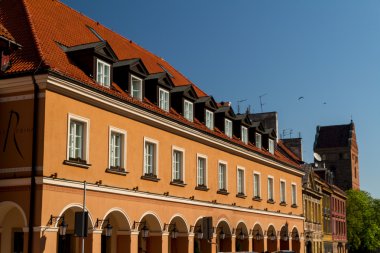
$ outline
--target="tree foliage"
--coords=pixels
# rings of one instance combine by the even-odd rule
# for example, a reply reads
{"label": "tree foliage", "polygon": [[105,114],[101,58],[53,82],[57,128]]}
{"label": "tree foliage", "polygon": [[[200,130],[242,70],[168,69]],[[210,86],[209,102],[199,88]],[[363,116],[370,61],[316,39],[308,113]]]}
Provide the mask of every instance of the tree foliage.
{"label": "tree foliage", "polygon": [[376,199],[373,199],[369,193],[363,191],[353,190],[349,190],[347,193],[347,207],[346,211],[347,219],[347,234],[350,247],[350,252],[369,252],[380,248],[380,200]]}

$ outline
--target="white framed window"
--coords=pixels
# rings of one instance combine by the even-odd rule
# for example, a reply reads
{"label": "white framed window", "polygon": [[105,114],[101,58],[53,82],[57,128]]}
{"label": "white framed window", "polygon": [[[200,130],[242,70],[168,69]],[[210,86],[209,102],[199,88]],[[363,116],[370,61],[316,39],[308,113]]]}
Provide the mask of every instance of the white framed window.
{"label": "white framed window", "polygon": [[206,127],[207,127],[212,130],[214,129],[214,116],[213,112],[212,112],[208,110],[206,110],[206,116],[205,114],[206,120]]}
{"label": "white framed window", "polygon": [[101,84],[101,85],[106,87],[110,87],[110,64],[107,63],[101,60],[97,59],[97,70],[96,79],[97,83]]}
{"label": "white framed window", "polygon": [[192,121],[193,121],[193,103],[187,100],[184,100],[184,116],[187,120]]}
{"label": "white framed window", "polygon": [[256,147],[261,149],[262,145],[262,138],[261,134],[256,133],[255,136],[255,143]]}
{"label": "white framed window", "polygon": [[228,119],[225,119],[225,134],[230,138],[232,138],[232,121]]}
{"label": "white framed window", "polygon": [[200,187],[207,187],[207,156],[197,154],[197,186]]}
{"label": "white framed window", "polygon": [[89,164],[89,126],[90,122],[89,119],[84,118],[73,114],[68,114],[68,127],[67,144],[68,142],[67,149],[67,156],[66,160],[73,161],[85,164]]}
{"label": "white framed window", "polygon": [[218,190],[225,191],[227,191],[227,163],[223,161],[219,161],[218,164]]}
{"label": "white framed window", "polygon": [[254,172],[253,177],[254,177],[253,194],[254,198],[261,198],[261,186],[260,177],[260,173]]}
{"label": "white framed window", "polygon": [[274,183],[273,185],[274,178],[270,176],[268,176],[268,200],[270,201],[274,201]]}
{"label": "white framed window", "polygon": [[121,169],[125,169],[126,163],[126,131],[116,128],[110,126],[109,133],[109,169],[115,169],[119,170]]}
{"label": "white framed window", "polygon": [[238,195],[245,195],[245,169],[243,168],[238,167],[237,170],[237,189]]}
{"label": "white framed window", "polygon": [[241,139],[243,143],[248,144],[248,128],[243,126],[241,126]]}
{"label": "white framed window", "polygon": [[271,139],[269,139],[269,147],[268,148],[270,153],[273,154],[274,154],[274,141]]}
{"label": "white framed window", "polygon": [[183,149],[176,147],[173,146],[172,151],[172,182],[176,182],[183,183],[184,181],[184,163],[185,159],[184,158],[185,156],[184,149]]}
{"label": "white framed window", "polygon": [[284,180],[280,180],[280,202],[282,203],[286,203],[286,181]]}
{"label": "white framed window", "polygon": [[139,78],[135,76],[131,75],[131,96],[136,99],[141,100],[142,100],[142,79]]}
{"label": "white framed window", "polygon": [[292,198],[292,205],[297,205],[297,187],[295,183],[293,183],[291,184],[292,196],[291,194]]}
{"label": "white framed window", "polygon": [[144,164],[143,175],[146,176],[151,177],[155,177],[155,179],[158,175],[158,141],[152,139],[146,138],[144,138]]}
{"label": "white framed window", "polygon": [[166,90],[159,88],[159,107],[163,110],[168,112],[169,110],[169,92]]}

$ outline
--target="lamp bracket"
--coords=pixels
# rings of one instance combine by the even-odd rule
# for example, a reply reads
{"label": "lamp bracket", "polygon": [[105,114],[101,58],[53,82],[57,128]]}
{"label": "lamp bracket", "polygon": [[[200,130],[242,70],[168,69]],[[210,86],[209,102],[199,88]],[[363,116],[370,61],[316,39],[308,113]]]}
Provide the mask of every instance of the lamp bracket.
{"label": "lamp bracket", "polygon": [[48,226],[52,226],[54,222],[55,223],[59,223],[60,220],[64,220],[64,216],[63,215],[61,216],[55,216],[51,215],[49,220],[47,224]]}
{"label": "lamp bracket", "polygon": [[97,220],[94,227],[98,228],[102,226],[104,222],[107,222],[108,225],[110,223],[109,219],[105,219],[103,220],[101,219],[97,219]]}

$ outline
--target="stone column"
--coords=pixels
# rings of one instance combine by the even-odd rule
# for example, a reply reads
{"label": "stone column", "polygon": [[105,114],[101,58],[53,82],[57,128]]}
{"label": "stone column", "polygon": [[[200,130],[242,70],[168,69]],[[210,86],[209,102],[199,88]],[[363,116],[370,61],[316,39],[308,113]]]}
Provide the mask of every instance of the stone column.
{"label": "stone column", "polygon": [[188,235],[188,253],[193,253],[194,251],[194,233],[190,232]]}
{"label": "stone column", "polygon": [[268,250],[267,243],[267,238],[268,238],[265,234],[263,241],[264,247],[264,251],[267,251]]}
{"label": "stone column", "polygon": [[300,253],[305,252],[305,242],[304,237],[300,237],[300,242],[299,240],[300,244],[300,252],[302,252]]}
{"label": "stone column", "polygon": [[217,234],[215,233],[213,233],[213,236],[211,244],[211,253],[217,253],[220,249],[219,250],[219,245],[217,245]]}
{"label": "stone column", "polygon": [[250,235],[248,237],[248,251],[253,251],[253,247],[252,240],[253,242],[253,237],[254,236]]}
{"label": "stone column", "polygon": [[131,231],[130,234],[130,251],[131,253],[138,252],[138,245],[139,235],[139,231]]}
{"label": "stone column", "polygon": [[293,249],[292,242],[292,237],[289,237],[288,241],[289,239],[289,250],[292,250]]}
{"label": "stone column", "polygon": [[231,236],[231,252],[235,252],[236,250],[236,236],[237,235],[233,234]]}
{"label": "stone column", "polygon": [[281,236],[277,236],[277,240],[276,238],[277,242],[277,251],[281,250],[280,249]]}
{"label": "stone column", "polygon": [[[101,229],[94,229],[92,232],[92,252],[95,253],[101,253],[101,239],[102,231],[104,231],[100,228]],[[112,235],[115,236],[117,235]]]}
{"label": "stone column", "polygon": [[164,231],[161,236],[162,242],[161,246],[162,248],[161,253],[167,253],[169,249],[169,232]]}

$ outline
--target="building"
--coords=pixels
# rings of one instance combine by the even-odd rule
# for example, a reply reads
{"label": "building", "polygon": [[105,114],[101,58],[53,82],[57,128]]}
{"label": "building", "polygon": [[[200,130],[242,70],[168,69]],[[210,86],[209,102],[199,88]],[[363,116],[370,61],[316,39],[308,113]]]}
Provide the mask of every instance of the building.
{"label": "building", "polygon": [[235,114],[230,104],[218,102],[182,75],[168,63],[134,43],[55,0],[8,0],[0,2],[0,46],[2,67],[0,74],[0,119],[0,145],[0,246],[1,252],[81,252],[82,247],[88,252],[138,252],[161,253],[235,251],[272,251],[288,248],[303,253],[304,245],[303,230],[302,181],[303,173],[299,163],[281,143],[276,146],[276,131],[265,127],[247,115]]}
{"label": "building", "polygon": [[318,126],[316,132],[314,147],[314,152],[318,153],[321,157],[325,167],[332,171],[334,179],[334,184],[343,190],[354,189],[360,189],[359,174],[358,149],[354,122],[352,121],[346,125],[322,126]]}

